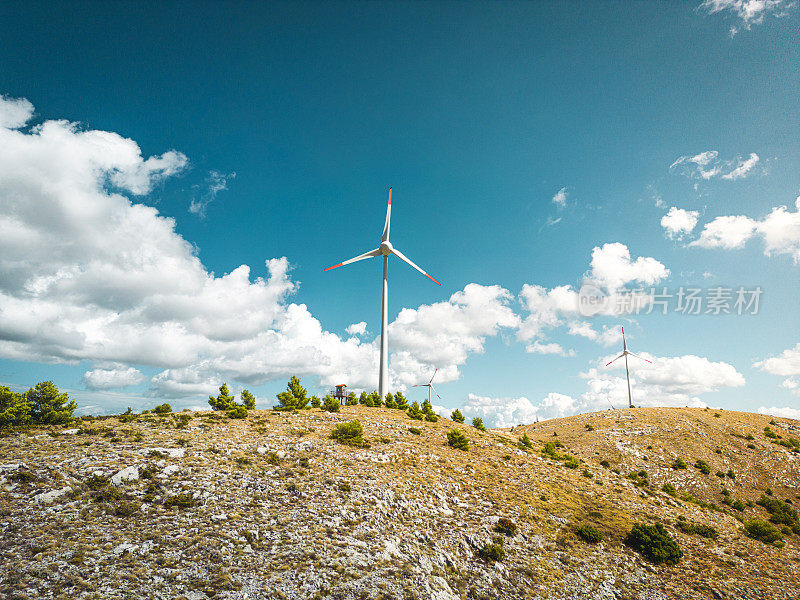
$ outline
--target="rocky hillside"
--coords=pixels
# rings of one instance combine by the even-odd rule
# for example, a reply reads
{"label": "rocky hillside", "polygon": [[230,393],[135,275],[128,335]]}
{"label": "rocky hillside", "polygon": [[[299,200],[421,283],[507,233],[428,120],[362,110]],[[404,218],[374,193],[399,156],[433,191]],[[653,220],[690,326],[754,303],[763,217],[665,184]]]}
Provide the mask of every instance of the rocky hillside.
{"label": "rocky hillside", "polygon": [[[442,419],[435,423],[413,421],[397,410],[351,406],[338,413],[253,411],[243,420],[206,412],[85,419],[67,427],[0,437],[0,598],[187,598],[433,598],[439,600],[470,598],[648,598],[798,598],[800,527],[792,505],[800,501],[798,462],[799,423],[757,415],[695,409],[638,409],[588,414],[514,429],[483,432]],[[335,425],[356,419],[363,424],[365,444],[352,447],[330,437]],[[643,535],[627,537],[635,524],[660,525],[677,546]],[[446,434],[455,428],[467,435],[467,451],[448,446]]]}

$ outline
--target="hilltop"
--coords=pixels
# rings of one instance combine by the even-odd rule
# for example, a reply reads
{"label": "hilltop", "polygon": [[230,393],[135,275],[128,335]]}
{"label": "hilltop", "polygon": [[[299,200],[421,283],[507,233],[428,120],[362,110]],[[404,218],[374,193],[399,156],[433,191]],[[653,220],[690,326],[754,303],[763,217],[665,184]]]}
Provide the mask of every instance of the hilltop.
{"label": "hilltop", "polygon": [[[360,406],[343,406],[340,413],[252,411],[245,420],[210,412],[84,418],[73,424],[0,437],[0,595],[5,598],[294,598],[433,598],[437,600],[476,598],[709,598],[797,598],[800,536],[792,505],[800,501],[798,459],[799,422],[753,414],[697,409],[634,409],[587,414],[505,430],[482,431],[443,419],[435,423],[414,421],[401,411]],[[652,562],[623,543],[634,524],[661,524],[681,549],[683,557],[674,566]],[[365,446],[345,446],[330,437],[335,425],[357,419],[363,424]],[[768,544],[747,534],[743,523],[772,518],[781,534]],[[447,432],[460,429],[470,441],[466,452],[447,445]]]}

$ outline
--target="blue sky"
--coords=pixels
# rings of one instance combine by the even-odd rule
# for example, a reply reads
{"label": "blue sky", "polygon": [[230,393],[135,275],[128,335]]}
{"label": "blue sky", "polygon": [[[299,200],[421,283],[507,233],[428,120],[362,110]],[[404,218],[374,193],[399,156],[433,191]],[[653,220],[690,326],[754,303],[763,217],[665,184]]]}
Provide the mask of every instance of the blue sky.
{"label": "blue sky", "polygon": [[[175,406],[200,406],[221,380],[252,390],[266,407],[293,373],[318,394],[340,380],[358,389],[377,387],[377,344],[380,322],[380,260],[365,261],[326,273],[323,268],[378,246],[388,190],[393,185],[392,243],[444,284],[437,286],[394,258],[390,261],[391,387],[407,387],[438,368],[440,403],[507,424],[624,404],[624,372],[602,366],[618,352],[617,328],[625,324],[631,347],[654,359],[654,367],[634,365],[634,399],[640,404],[701,404],[798,416],[800,223],[795,202],[800,192],[798,7],[791,2],[711,1],[690,3],[255,3],[182,5],[6,3],[0,7],[4,59],[0,65],[0,231],[5,231],[0,261],[0,381],[19,389],[51,378],[92,413],[147,406],[167,399]],[[584,280],[596,281],[614,298],[627,289],[762,288],[758,315],[711,315],[659,314],[579,315],[574,302]],[[346,328],[363,321],[367,331],[351,335]]]}

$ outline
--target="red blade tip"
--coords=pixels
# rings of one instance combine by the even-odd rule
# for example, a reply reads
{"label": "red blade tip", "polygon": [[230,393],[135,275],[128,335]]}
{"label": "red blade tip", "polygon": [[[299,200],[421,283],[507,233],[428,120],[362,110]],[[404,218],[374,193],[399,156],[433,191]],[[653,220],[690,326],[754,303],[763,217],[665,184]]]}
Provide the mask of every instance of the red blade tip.
{"label": "red blade tip", "polygon": [[439,285],[441,285],[441,283],[439,282],[431,276],[430,275],[426,273],[426,276]]}
{"label": "red blade tip", "polygon": [[325,271],[333,269],[339,267],[343,265],[343,263],[340,263],[333,266],[329,267],[323,270]]}
{"label": "red blade tip", "polygon": [[392,195],[392,189],[390,186],[389,193],[388,204],[391,205]]}

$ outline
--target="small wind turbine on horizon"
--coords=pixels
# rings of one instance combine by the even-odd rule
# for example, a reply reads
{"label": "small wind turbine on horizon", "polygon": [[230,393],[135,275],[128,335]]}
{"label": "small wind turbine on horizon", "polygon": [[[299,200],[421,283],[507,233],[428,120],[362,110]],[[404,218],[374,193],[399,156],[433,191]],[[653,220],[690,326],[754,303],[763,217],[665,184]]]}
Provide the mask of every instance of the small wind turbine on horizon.
{"label": "small wind turbine on horizon", "polygon": [[442,285],[435,279],[405,256],[402,252],[392,246],[389,240],[392,193],[391,186],[389,192],[385,224],[380,245],[377,249],[370,251],[325,269],[326,271],[365,259],[379,256],[383,257],[382,319],[381,324],[381,342],[379,376],[379,394],[382,400],[388,391],[388,283],[387,279],[388,269],[388,256],[393,254],[406,263],[439,285]]}
{"label": "small wind turbine on horizon", "polygon": [[649,360],[644,358],[627,350],[627,348],[624,331],[624,327],[622,327],[623,347],[623,353],[605,365],[607,367],[617,360],[624,357],[625,360],[626,376],[629,404],[629,408],[633,408],[631,393],[628,363],[628,354],[651,364],[654,364]]}
{"label": "small wind turbine on horizon", "polygon": [[441,397],[432,385],[433,379],[438,371],[437,368],[427,384],[418,384],[411,387],[428,387],[428,400],[430,404],[431,398],[431,391],[436,394],[437,398],[441,399]]}

